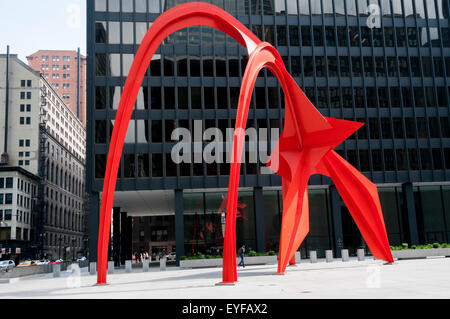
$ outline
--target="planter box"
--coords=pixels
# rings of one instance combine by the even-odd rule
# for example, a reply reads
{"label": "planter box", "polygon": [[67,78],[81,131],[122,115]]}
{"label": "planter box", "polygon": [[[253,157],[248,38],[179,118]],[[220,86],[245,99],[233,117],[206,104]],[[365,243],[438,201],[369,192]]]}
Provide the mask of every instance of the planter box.
{"label": "planter box", "polygon": [[395,258],[399,260],[404,259],[411,259],[424,258],[434,256],[443,256],[450,257],[450,248],[434,248],[432,249],[417,249],[397,250],[393,250],[392,253],[393,258]]}
{"label": "planter box", "polygon": [[[180,268],[199,268],[216,267],[220,267],[224,264],[222,258],[214,258],[210,259],[204,259],[184,260],[180,260]],[[256,265],[273,264],[277,264],[277,256],[276,255],[272,256],[260,256],[244,257],[245,265]],[[237,264],[239,263],[240,259],[238,256],[237,260]]]}

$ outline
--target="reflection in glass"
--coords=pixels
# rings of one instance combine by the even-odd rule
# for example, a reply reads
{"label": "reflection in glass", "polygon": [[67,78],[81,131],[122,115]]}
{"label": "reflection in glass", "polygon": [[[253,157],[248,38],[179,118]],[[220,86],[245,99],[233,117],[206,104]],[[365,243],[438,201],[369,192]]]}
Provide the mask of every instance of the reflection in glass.
{"label": "reflection in glass", "polygon": [[425,19],[425,15],[424,0],[414,0],[415,4],[416,17],[417,15],[420,18]]}
{"label": "reflection in glass", "polygon": [[136,142],[135,125],[135,120],[130,120],[129,127],[128,125],[127,133],[125,139],[125,143],[134,143]]}
{"label": "reflection in glass", "polygon": [[402,10],[401,1],[392,1],[392,4],[394,16],[402,16]]}
{"label": "reflection in glass", "polygon": [[150,176],[149,167],[149,154],[138,154],[137,157],[137,163],[138,173],[137,177],[148,177]]}
{"label": "reflection in glass", "polygon": [[[323,2],[323,11],[324,15],[329,15],[333,16],[333,1],[331,0],[322,0]],[[319,2],[321,1],[316,1]]]}
{"label": "reflection in glass", "polygon": [[426,4],[426,8],[428,15],[428,19],[436,19],[436,15],[435,0],[425,0]]}
{"label": "reflection in glass", "polygon": [[321,1],[311,1],[311,13],[313,16],[316,15],[321,15],[322,11],[321,8]]}
{"label": "reflection in glass", "polygon": [[[138,44],[139,45],[144,37],[147,31],[147,23],[145,22],[137,22],[136,25],[136,44]],[[150,25],[151,27],[151,24]]]}
{"label": "reflection in glass", "polygon": [[[285,0],[275,0],[275,5],[276,15],[286,15],[286,13]],[[289,7],[289,2],[294,2],[288,0],[288,5]],[[265,14],[267,14],[266,12]]]}
{"label": "reflection in glass", "polygon": [[355,0],[346,0],[347,15],[350,16],[356,16],[356,5]]}
{"label": "reflection in glass", "polygon": [[388,17],[392,15],[391,14],[390,0],[380,0],[382,16]]}
{"label": "reflection in glass", "polygon": [[[367,0],[358,0],[358,8],[359,16],[363,17],[368,16],[368,12],[369,12],[367,4]],[[400,2],[399,0],[398,2]]]}
{"label": "reflection in glass", "polygon": [[[159,1],[157,0],[148,0],[148,11],[151,13],[160,13],[159,5]],[[162,0],[163,8],[164,6],[164,0]]]}
{"label": "reflection in glass", "polygon": [[134,178],[135,176],[135,154],[124,154],[124,177],[127,178]]}
{"label": "reflection in glass", "polygon": [[102,21],[102,22],[99,21],[95,23],[95,43],[106,43],[106,22]]}
{"label": "reflection in glass", "polygon": [[117,110],[120,101],[121,93],[121,87],[119,86],[115,86],[117,87],[110,87],[109,104],[109,109]]}
{"label": "reflection in glass", "polygon": [[[135,11],[138,13],[146,13],[147,11],[147,0],[135,0]],[[155,2],[157,2],[156,0]]]}
{"label": "reflection in glass", "polygon": [[134,55],[132,54],[123,54],[122,57],[122,76],[124,77],[128,76],[129,71],[131,67],[134,57]]}
{"label": "reflection in glass", "polygon": [[148,121],[146,120],[136,120],[137,124],[137,143],[146,143],[150,142],[149,139],[148,125]]}
{"label": "reflection in glass", "polygon": [[106,76],[106,54],[102,53],[96,53],[95,56],[95,62],[96,72],[96,76]]}
{"label": "reflection in glass", "polygon": [[309,4],[309,0],[299,0],[299,9],[300,15],[309,15],[310,13]]}
{"label": "reflection in glass", "polygon": [[414,13],[413,6],[413,0],[403,0],[404,6],[404,13],[405,17],[413,17]]}
{"label": "reflection in glass", "polygon": [[119,12],[120,10],[120,0],[107,0],[109,1],[108,6],[109,4],[109,12]]}
{"label": "reflection in glass", "polygon": [[108,22],[108,40],[109,44],[120,44],[120,22]]}
{"label": "reflection in glass", "polygon": [[122,44],[133,44],[134,42],[134,23],[132,22],[122,22]]}
{"label": "reflection in glass", "polygon": [[106,0],[95,0],[95,11],[100,11],[98,12],[104,11],[102,12],[106,11]]}

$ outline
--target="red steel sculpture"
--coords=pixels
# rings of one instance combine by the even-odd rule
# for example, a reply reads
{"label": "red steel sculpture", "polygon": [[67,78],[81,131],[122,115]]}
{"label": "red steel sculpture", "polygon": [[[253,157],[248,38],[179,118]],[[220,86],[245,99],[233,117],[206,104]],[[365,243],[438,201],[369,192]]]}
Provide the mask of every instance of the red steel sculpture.
{"label": "red steel sculpture", "polygon": [[194,2],[180,5],[165,12],[153,23],[142,41],[130,70],[121,98],[110,143],[101,203],[98,248],[98,271],[97,284],[106,284],[107,261],[112,209],[118,169],[128,125],[144,75],[157,48],[168,35],[181,29],[193,26],[208,26],[226,33],[248,49],[249,59],[244,75],[239,99],[232,153],[229,182],[223,256],[223,274],[222,283],[233,283],[237,281],[236,260],[236,219],[240,166],[245,138],[245,131],[250,100],[258,73],[263,68],[268,68],[279,80],[285,94],[285,126],[278,143],[272,153],[268,166],[282,177],[283,197],[283,211],[279,250],[278,273],[283,274],[288,263],[293,263],[293,257],[309,230],[308,181],[312,174],[321,174],[331,177],[363,236],[374,257],[392,263],[393,259],[389,245],[376,186],[357,170],[336,153],[333,149],[361,127],[362,123],[323,117],[305,95],[287,71],[280,56],[274,47],[268,43],[262,42],[242,24],[231,15],[219,8],[206,3]]}

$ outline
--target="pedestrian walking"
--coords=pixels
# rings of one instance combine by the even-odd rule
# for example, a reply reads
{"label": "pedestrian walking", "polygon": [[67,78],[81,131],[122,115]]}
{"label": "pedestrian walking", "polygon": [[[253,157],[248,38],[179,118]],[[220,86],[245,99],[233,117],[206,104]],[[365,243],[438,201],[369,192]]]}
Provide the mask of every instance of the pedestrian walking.
{"label": "pedestrian walking", "polygon": [[244,261],[245,245],[242,245],[240,249],[239,248],[238,253],[241,259],[239,265],[239,266],[243,266],[244,269],[245,267]]}

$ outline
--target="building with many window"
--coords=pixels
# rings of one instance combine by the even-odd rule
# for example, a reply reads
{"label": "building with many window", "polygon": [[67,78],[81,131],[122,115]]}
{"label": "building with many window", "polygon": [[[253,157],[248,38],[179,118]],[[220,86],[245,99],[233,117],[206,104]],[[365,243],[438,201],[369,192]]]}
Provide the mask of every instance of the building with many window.
{"label": "building with many window", "polygon": [[77,51],[63,50],[40,50],[26,57],[30,67],[35,70],[41,72],[57,93],[61,96],[65,103],[80,120],[84,124],[86,124],[86,57],[82,56]]}
{"label": "building with many window", "polygon": [[[377,185],[390,244],[444,242],[450,241],[450,125],[449,118],[450,70],[450,49],[449,2],[445,0],[219,0],[210,2],[229,12],[260,38],[273,44],[283,58],[287,69],[315,106],[325,116],[364,122],[364,126],[335,150]],[[118,259],[121,240],[129,241],[127,222],[119,223],[121,213],[133,217],[173,215],[177,257],[203,252],[223,244],[223,214],[220,210],[227,192],[229,169],[228,163],[174,163],[170,154],[178,141],[171,139],[174,128],[185,128],[193,133],[198,120],[204,129],[217,127],[225,134],[226,128],[233,128],[242,78],[248,58],[247,51],[231,38],[217,30],[199,26],[179,30],[165,39],[153,58],[142,84],[126,137],[116,190],[113,219],[114,228],[113,243],[114,258]],[[86,181],[90,199],[90,250],[93,261],[96,257],[98,217],[109,142],[122,90],[135,54],[147,30],[162,12],[187,1],[163,0],[96,0],[88,3],[88,81],[87,172],[93,178]],[[237,222],[237,244],[244,243],[253,250],[262,251],[278,249],[282,210],[281,177],[263,172],[264,161],[242,163],[239,198],[241,210]],[[313,248],[322,256],[325,249],[332,249],[338,254],[343,246],[353,253],[365,243],[331,180],[317,174],[311,177],[309,191],[310,231],[300,249],[303,257]],[[280,132],[284,115],[284,97],[278,81],[267,69],[258,75],[246,127]],[[133,223],[132,227],[144,232],[144,240],[150,236],[142,223]]]}
{"label": "building with many window", "polygon": [[[34,258],[44,255],[50,258],[71,257],[76,254],[85,254],[86,238],[85,213],[85,127],[43,75],[38,71],[33,70],[16,56],[15,54],[0,54],[0,101],[4,107],[0,113],[0,149],[2,153],[0,167],[1,171],[14,173],[15,175],[5,176],[6,180],[13,179],[12,203],[0,204],[0,209],[12,211],[12,219],[0,225],[0,229],[11,227],[11,232],[5,232],[5,240],[24,240],[29,242],[28,253]],[[30,220],[29,228],[15,225],[23,220]],[[24,212],[31,214],[29,219],[23,219]],[[21,228],[22,235],[18,236],[15,228]],[[26,191],[22,194],[24,182]],[[30,185],[38,186],[30,190]]]}

